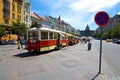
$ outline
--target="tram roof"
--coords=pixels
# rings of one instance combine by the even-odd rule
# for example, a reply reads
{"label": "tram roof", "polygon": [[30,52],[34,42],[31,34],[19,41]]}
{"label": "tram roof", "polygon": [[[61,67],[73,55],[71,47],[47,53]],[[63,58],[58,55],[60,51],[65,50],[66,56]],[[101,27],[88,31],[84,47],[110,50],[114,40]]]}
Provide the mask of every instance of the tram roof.
{"label": "tram roof", "polygon": [[68,33],[65,34],[69,37],[74,36],[72,34]]}
{"label": "tram roof", "polygon": [[62,32],[58,30],[51,29],[44,27],[40,27],[42,28],[31,28],[27,30],[30,31],[44,31],[57,32]]}
{"label": "tram roof", "polygon": [[62,37],[64,33],[66,35],[69,37],[72,36],[75,36],[73,35],[72,34],[61,31],[53,29],[51,29],[44,27],[38,28],[34,27],[36,28],[31,28],[27,30],[30,31],[45,31],[54,32],[61,33]]}

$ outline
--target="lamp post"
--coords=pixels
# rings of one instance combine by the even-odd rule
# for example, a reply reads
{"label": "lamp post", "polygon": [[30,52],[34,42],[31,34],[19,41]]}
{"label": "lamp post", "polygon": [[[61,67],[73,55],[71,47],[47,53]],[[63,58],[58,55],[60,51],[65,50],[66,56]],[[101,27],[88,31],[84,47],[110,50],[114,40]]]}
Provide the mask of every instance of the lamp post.
{"label": "lamp post", "polygon": [[18,49],[20,49],[20,24],[17,24],[18,34]]}

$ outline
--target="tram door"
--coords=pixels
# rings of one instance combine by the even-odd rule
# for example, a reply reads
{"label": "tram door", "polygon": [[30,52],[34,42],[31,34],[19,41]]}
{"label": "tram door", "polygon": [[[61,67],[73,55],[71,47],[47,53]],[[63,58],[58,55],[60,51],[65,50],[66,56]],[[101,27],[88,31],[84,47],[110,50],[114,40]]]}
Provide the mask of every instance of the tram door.
{"label": "tram door", "polygon": [[39,44],[38,31],[32,31],[28,32],[28,50],[33,51],[39,51],[40,50],[39,47],[40,47]]}
{"label": "tram door", "polygon": [[62,47],[62,37],[59,33],[58,36],[58,42],[57,40],[58,45],[58,49],[61,49]]}

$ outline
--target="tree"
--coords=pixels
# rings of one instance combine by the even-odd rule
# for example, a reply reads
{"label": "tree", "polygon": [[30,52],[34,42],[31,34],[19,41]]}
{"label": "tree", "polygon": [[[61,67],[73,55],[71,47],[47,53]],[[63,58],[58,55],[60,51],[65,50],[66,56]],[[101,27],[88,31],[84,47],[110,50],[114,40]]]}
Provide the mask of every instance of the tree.
{"label": "tree", "polygon": [[13,34],[17,34],[18,36],[18,29],[20,29],[20,36],[21,36],[25,37],[26,35],[27,29],[26,28],[26,24],[24,23],[20,23],[20,21],[16,21],[18,22],[13,22],[12,25],[12,32]]}
{"label": "tree", "polygon": [[99,39],[100,37],[100,33],[97,32],[93,34],[93,38],[94,37]]}
{"label": "tree", "polygon": [[113,30],[111,29],[107,31],[107,38],[111,39],[113,37],[112,34]]}
{"label": "tree", "polygon": [[120,38],[120,23],[118,23],[118,25],[117,23],[113,29],[113,34],[114,38]]}
{"label": "tree", "polygon": [[21,23],[20,30],[20,34],[22,37],[23,35],[25,39],[26,38],[27,32],[26,24],[25,23]]}
{"label": "tree", "polygon": [[103,36],[103,39],[106,39],[107,37],[107,33],[105,31],[102,36]]}
{"label": "tree", "polygon": [[39,23],[36,19],[32,24],[30,28],[33,28],[38,26]]}
{"label": "tree", "polygon": [[0,27],[0,39],[1,41],[1,37],[5,36],[6,35],[6,31],[5,28]]}
{"label": "tree", "polygon": [[12,27],[11,25],[12,33],[13,34],[18,34],[18,26],[15,25],[19,24],[19,22],[15,23],[17,22],[12,22]]}

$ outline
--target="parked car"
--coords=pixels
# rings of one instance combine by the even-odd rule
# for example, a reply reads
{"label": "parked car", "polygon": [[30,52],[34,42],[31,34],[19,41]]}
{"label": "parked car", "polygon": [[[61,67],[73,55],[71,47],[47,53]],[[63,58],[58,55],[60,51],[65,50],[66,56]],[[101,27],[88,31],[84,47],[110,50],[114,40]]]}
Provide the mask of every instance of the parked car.
{"label": "parked car", "polygon": [[8,40],[7,44],[17,44],[17,41],[15,40]]}
{"label": "parked car", "polygon": [[115,43],[119,40],[117,39],[112,39],[112,42]]}
{"label": "parked car", "polygon": [[112,42],[112,39],[106,39],[106,42]]}
{"label": "parked car", "polygon": [[0,45],[6,45],[8,43],[6,41],[2,40],[0,41]]}
{"label": "parked car", "polygon": [[120,44],[120,39],[115,43]]}

